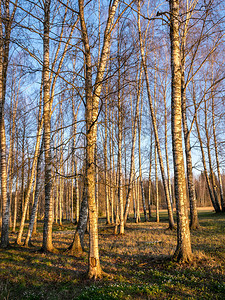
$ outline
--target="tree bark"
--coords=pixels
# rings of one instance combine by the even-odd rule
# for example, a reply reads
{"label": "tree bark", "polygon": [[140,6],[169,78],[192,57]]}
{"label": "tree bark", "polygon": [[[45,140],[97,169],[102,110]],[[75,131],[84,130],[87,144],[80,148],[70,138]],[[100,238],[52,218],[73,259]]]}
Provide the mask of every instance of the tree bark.
{"label": "tree bark", "polygon": [[193,178],[192,165],[191,145],[190,142],[190,133],[188,129],[187,121],[186,108],[186,100],[184,82],[184,72],[182,72],[181,83],[182,113],[183,128],[185,145],[186,162],[187,176],[188,186],[188,190],[190,206],[190,227],[191,229],[195,229],[199,228],[198,215],[197,210],[197,206],[195,194]]}
{"label": "tree bark", "polygon": [[171,99],[171,117],[172,139],[173,152],[174,170],[175,194],[177,213],[177,247],[173,258],[179,261],[188,262],[192,260],[192,255],[190,233],[189,227],[187,203],[186,192],[186,186],[184,165],[182,141],[182,124],[181,101],[181,65],[179,33],[179,0],[169,0],[170,8],[170,30],[171,52],[171,71],[172,79],[171,88],[172,92]]}
{"label": "tree bark", "polygon": [[[143,207],[144,217],[146,223],[147,221],[147,213],[145,200],[145,196],[143,183],[142,174],[142,170],[141,153],[141,136],[142,118],[143,100],[142,98],[141,101],[141,106],[138,121],[138,144],[139,152],[138,150],[139,156],[139,178],[141,191],[141,195]],[[140,88],[141,90],[141,86],[140,84]]]}
{"label": "tree bark", "polygon": [[[207,170],[205,158],[205,155],[202,141],[199,127],[198,122],[196,117],[195,122],[197,130],[198,138],[200,145],[202,156],[202,161],[204,169],[204,172],[208,189],[210,196],[211,201],[214,208],[216,212],[220,212],[220,208],[217,204],[215,200],[211,185]],[[193,99],[195,102],[194,98],[193,96]]]}
{"label": "tree bark", "polygon": [[[212,115],[213,133],[214,145],[215,149],[215,153],[217,169],[218,178],[219,182],[219,186],[220,194],[221,204],[222,212],[225,212],[225,204],[223,192],[222,178],[221,175],[219,159],[218,150],[217,139],[216,134],[215,117],[215,110],[214,95],[214,91],[212,91],[212,96],[211,94],[212,100]],[[213,81],[213,78],[212,79]]]}
{"label": "tree bark", "polygon": [[[110,125],[110,130],[111,130],[109,139],[110,157],[110,191],[111,209],[111,222],[113,225],[115,221],[114,218],[114,189],[115,184],[114,171],[114,151],[113,134],[113,125]],[[112,122],[113,110],[113,108],[110,115],[110,122]]]}
{"label": "tree bark", "polygon": [[85,64],[85,87],[86,109],[85,113],[86,127],[86,161],[87,197],[90,223],[89,244],[88,277],[96,279],[102,277],[102,272],[100,264],[98,244],[98,221],[97,208],[95,200],[95,174],[94,157],[97,134],[97,124],[99,100],[101,92],[103,78],[110,46],[111,31],[115,13],[118,5],[118,0],[114,0],[109,9],[109,13],[104,34],[103,44],[95,81],[94,91],[92,84],[92,70],[91,53],[88,34],[84,14],[84,0],[79,0],[79,10],[82,41],[84,46]]}
{"label": "tree bark", "polygon": [[43,56],[44,60],[43,65],[43,93],[44,91],[43,100],[43,107],[44,129],[44,143],[45,165],[45,211],[44,216],[43,237],[42,250],[45,252],[53,252],[54,248],[52,242],[52,203],[51,191],[52,187],[52,166],[51,147],[50,143],[51,139],[51,114],[50,91],[49,63],[49,43],[50,21],[50,8],[51,0],[46,0],[44,4],[44,25],[43,48]]}
{"label": "tree bark", "polygon": [[156,210],[156,222],[159,222],[160,221],[159,214],[159,198],[158,183],[158,170],[157,157],[156,144],[155,146],[155,194]]}
{"label": "tree bark", "polygon": [[126,196],[125,211],[124,216],[124,220],[126,223],[127,219],[129,210],[130,198],[130,193],[133,185],[134,175],[135,154],[135,149],[138,123],[139,113],[140,94],[141,88],[142,75],[143,71],[141,64],[138,64],[138,67],[140,67],[140,73],[137,69],[136,79],[137,89],[137,96],[136,105],[134,121],[132,116],[132,142],[131,155],[130,172],[129,179],[128,188]]}
{"label": "tree bark", "polygon": [[[6,139],[5,126],[4,109],[5,105],[6,85],[7,75],[9,56],[9,48],[11,32],[12,28],[12,24],[16,10],[17,4],[16,0],[11,16],[9,9],[9,0],[4,0],[4,6],[1,0],[0,1],[0,148],[1,152],[0,157],[0,169],[1,187],[2,209],[2,220],[1,239],[1,243],[0,247],[4,248],[8,247],[9,243],[9,231],[10,209],[10,197],[7,196],[7,172],[6,149]],[[3,32],[3,24],[5,29]],[[4,11],[1,10],[4,8]]]}
{"label": "tree bark", "polygon": [[87,189],[86,182],[84,182],[83,193],[83,198],[81,203],[81,207],[79,215],[79,218],[73,241],[69,248],[68,247],[68,252],[72,255],[77,256],[81,255],[83,253],[84,243],[84,236],[87,226],[88,212],[87,193]]}
{"label": "tree bark", "polygon": [[[19,95],[20,79],[19,80],[18,88],[16,92],[16,89],[15,78],[17,74],[16,70],[15,72],[12,76],[12,93],[11,97],[12,97],[11,101],[10,110],[10,146],[9,148],[7,173],[9,177],[9,187],[10,207],[10,223],[12,224],[11,212],[12,208],[13,198],[13,186],[14,172],[14,168],[15,156],[17,156],[18,152],[18,150],[16,154],[14,152],[15,138],[16,124],[15,120],[17,115],[17,111]],[[18,177],[16,180],[16,190],[18,187]],[[17,171],[17,176],[18,174],[18,169]],[[14,199],[16,198],[15,196]]]}
{"label": "tree bark", "polygon": [[119,232],[120,234],[124,234],[124,219],[123,210],[124,212],[123,203],[123,191],[122,166],[122,132],[123,128],[122,123],[122,109],[120,85],[120,70],[119,45],[120,41],[118,41],[118,66],[119,64],[118,71],[118,104],[117,102],[118,108],[118,160],[117,164],[118,180],[118,197],[119,217]]}
{"label": "tree bark", "polygon": [[208,157],[209,166],[210,176],[212,190],[214,195],[214,199],[218,210],[220,213],[221,209],[220,206],[216,189],[216,183],[214,174],[212,164],[211,154],[210,143],[210,139],[208,129],[208,117],[207,113],[208,109],[206,101],[206,98],[205,100],[205,127],[206,141]]}
{"label": "tree bark", "polygon": [[183,130],[185,146],[186,166],[187,177],[188,189],[189,200],[190,206],[190,229],[197,229],[199,226],[197,208],[197,202],[195,194],[193,178],[192,165],[192,156],[191,151],[190,136],[191,130],[188,129],[187,115],[186,100],[186,90],[185,73],[186,61],[185,52],[188,30],[188,25],[191,19],[191,16],[194,10],[195,6],[197,2],[192,2],[191,6],[189,6],[189,1],[187,1],[185,12],[183,15],[185,19],[182,23],[181,30],[181,92],[182,114]]}
{"label": "tree bark", "polygon": [[37,139],[34,156],[32,167],[31,175],[29,179],[28,177],[28,185],[25,199],[24,203],[24,207],[23,210],[20,224],[20,228],[18,234],[16,242],[18,245],[22,243],[21,242],[24,226],[26,217],[27,210],[29,203],[30,199],[30,195],[33,184],[34,179],[36,171],[37,162],[38,160],[38,156],[40,145],[41,138],[42,134],[41,133],[42,129],[42,125],[43,123],[40,124],[39,129],[37,135]]}
{"label": "tree bark", "polygon": [[139,196],[140,192],[139,183],[138,177],[137,179],[134,183],[135,189],[136,207],[136,218],[135,222],[138,223],[141,221],[140,212],[140,207]]}
{"label": "tree bark", "polygon": [[154,132],[156,144],[157,149],[161,172],[165,195],[168,210],[169,224],[169,228],[174,230],[175,226],[173,216],[173,214],[170,200],[168,187],[165,175],[164,164],[163,166],[163,161],[160,144],[159,142],[158,131],[156,122],[156,118],[154,112],[149,81],[148,71],[145,59],[145,56],[143,42],[141,33],[140,14],[140,0],[138,2],[138,12],[139,10],[138,17],[138,25],[139,37],[140,49],[143,67],[145,75],[147,90],[147,92],[149,103],[151,114],[152,121]]}
{"label": "tree bark", "polygon": [[[17,167],[16,178],[16,184],[14,200],[14,205],[13,222],[13,227],[12,231],[15,232],[16,232],[16,228],[17,214],[18,197],[18,190],[19,174],[19,170]],[[16,163],[18,166],[18,149],[17,147],[16,156]],[[18,145],[17,146],[18,148]]]}
{"label": "tree bark", "polygon": [[107,128],[108,124],[107,125],[108,119],[108,103],[107,99],[108,95],[108,83],[106,83],[106,88],[105,107],[105,131],[104,150],[104,164],[105,172],[104,170],[105,180],[105,198],[106,216],[106,224],[110,224],[109,204],[109,200],[108,189],[109,186],[108,181],[108,166],[107,147],[108,132]]}
{"label": "tree bark", "polygon": [[31,244],[31,239],[34,227],[35,219],[37,215],[38,201],[41,189],[42,182],[41,179],[41,164],[43,152],[43,138],[42,136],[41,146],[39,152],[37,161],[36,180],[36,184],[34,198],[29,224],[28,230],[24,244],[26,246],[32,245]]}
{"label": "tree bark", "polygon": [[163,94],[164,102],[164,108],[165,128],[165,147],[166,163],[167,171],[168,185],[169,195],[171,204],[172,212],[173,210],[173,203],[172,190],[171,185],[170,170],[169,159],[168,150],[168,146],[167,129],[168,131],[167,124],[167,112],[166,95],[166,87],[165,90]]}
{"label": "tree bark", "polygon": [[149,218],[150,220],[152,216],[151,205],[151,179],[152,163],[152,142],[153,144],[152,137],[152,128],[151,130],[150,146],[150,156],[149,169],[149,173],[148,188],[148,204],[149,214]]}

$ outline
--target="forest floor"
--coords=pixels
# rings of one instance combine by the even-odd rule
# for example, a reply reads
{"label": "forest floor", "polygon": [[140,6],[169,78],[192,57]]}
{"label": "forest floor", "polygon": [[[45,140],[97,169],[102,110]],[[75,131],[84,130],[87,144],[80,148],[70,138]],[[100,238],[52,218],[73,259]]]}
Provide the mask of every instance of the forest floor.
{"label": "forest floor", "polygon": [[94,282],[86,279],[88,255],[88,235],[85,236],[85,253],[80,257],[74,257],[67,255],[64,251],[72,242],[75,225],[67,223],[60,227],[56,225],[53,226],[53,236],[54,246],[59,250],[59,254],[44,254],[39,252],[42,241],[42,224],[38,223],[38,234],[33,238],[34,248],[28,248],[14,245],[16,234],[10,234],[11,248],[4,250],[0,248],[0,299],[50,299],[54,300],[79,299],[169,299],[225,299],[225,214],[216,214],[211,211],[200,210],[199,215],[201,229],[191,232],[192,246],[194,257],[192,264],[180,264],[172,261],[171,259],[176,247],[176,231],[167,230],[166,214],[162,212],[160,216],[162,222],[144,222],[136,224],[132,220],[128,222],[123,236],[113,234],[113,227],[105,224],[105,219],[100,219],[99,226],[99,242],[101,265],[103,269],[108,275],[101,280]]}

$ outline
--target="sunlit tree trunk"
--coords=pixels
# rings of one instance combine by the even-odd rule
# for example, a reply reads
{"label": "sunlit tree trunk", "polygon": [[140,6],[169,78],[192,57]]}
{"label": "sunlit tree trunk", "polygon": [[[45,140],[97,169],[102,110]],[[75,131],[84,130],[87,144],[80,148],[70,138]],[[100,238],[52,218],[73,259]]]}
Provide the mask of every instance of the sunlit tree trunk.
{"label": "sunlit tree trunk", "polygon": [[[54,93],[56,82],[61,70],[63,63],[65,57],[71,40],[73,36],[73,32],[78,22],[79,18],[76,19],[71,27],[68,37],[67,41],[62,43],[62,40],[65,36],[65,24],[67,12],[67,8],[66,6],[61,29],[58,41],[58,45],[55,54],[51,67],[51,73],[49,67],[49,44],[50,22],[50,8],[51,0],[47,0],[43,2],[44,10],[44,19],[43,26],[44,24],[43,45],[43,87],[44,85],[43,94],[43,107],[44,129],[44,142],[45,164],[45,214],[44,221],[43,240],[43,244],[42,249],[45,251],[49,251],[53,250],[52,241],[52,229],[53,213],[52,209],[53,205],[52,192],[51,193],[52,187],[52,160],[50,146],[51,124],[51,109],[54,97]],[[59,51],[62,49],[63,47],[63,51]]]}
{"label": "sunlit tree trunk", "polygon": [[52,242],[52,199],[51,195],[52,183],[52,166],[51,147],[50,143],[51,137],[51,116],[50,93],[50,89],[49,66],[49,43],[50,21],[50,6],[51,2],[50,0],[46,0],[44,4],[44,25],[43,48],[43,107],[44,129],[44,143],[45,165],[45,212],[44,216],[43,239],[42,250],[51,252],[54,250]]}
{"label": "sunlit tree trunk", "polygon": [[55,215],[54,213],[55,217],[55,223],[58,224],[58,219],[59,203],[59,189],[58,184],[59,186],[59,179],[57,175],[55,179],[56,183],[56,187],[55,190],[56,188],[55,194],[56,192],[55,197]]}
{"label": "sunlit tree trunk", "polygon": [[122,163],[122,137],[123,127],[122,108],[123,110],[121,91],[121,64],[120,55],[121,55],[120,51],[121,46],[120,44],[121,42],[119,38],[119,26],[118,24],[117,39],[117,51],[118,57],[117,61],[118,67],[117,90],[118,91],[117,96],[117,101],[118,119],[117,117],[118,122],[117,127],[118,125],[118,148],[117,165],[118,187],[118,195],[119,227],[119,232],[120,234],[124,234],[124,217],[123,196],[123,184]]}
{"label": "sunlit tree trunk", "polygon": [[79,220],[80,203],[79,197],[79,193],[78,178],[77,167],[77,163],[75,159],[74,162],[74,167],[75,183],[75,193],[76,209],[76,222],[80,221]]}
{"label": "sunlit tree trunk", "polygon": [[154,131],[155,138],[158,155],[160,166],[165,195],[168,210],[169,224],[169,228],[172,229],[175,227],[173,216],[172,208],[170,200],[168,186],[165,174],[162,155],[161,150],[158,134],[158,132],[155,113],[154,112],[153,102],[152,100],[149,79],[148,70],[146,62],[144,48],[141,30],[140,15],[140,0],[138,2],[138,12],[139,10],[138,17],[138,24],[139,40],[141,57],[146,81],[147,92],[150,109],[151,113],[152,123]]}
{"label": "sunlit tree trunk", "polygon": [[[10,206],[9,200],[7,196],[7,180],[6,159],[6,144],[5,131],[4,116],[4,112],[0,112],[0,126],[1,134],[0,138],[1,146],[0,144],[1,150],[1,169],[0,167],[1,173],[1,189],[2,209],[2,221],[1,242],[1,246],[2,248],[6,248],[9,244],[8,233],[9,235],[9,204]],[[3,110],[3,105],[1,100],[0,106],[1,106],[0,110]],[[0,99],[2,100],[1,94],[1,90],[0,93]],[[1,82],[0,84],[0,90],[1,88]],[[1,74],[1,69],[0,71],[0,76]]]}
{"label": "sunlit tree trunk", "polygon": [[156,145],[155,148],[155,196],[156,212],[156,222],[159,222],[159,198],[158,183],[158,169],[157,158],[157,154]]}
{"label": "sunlit tree trunk", "polygon": [[[155,152],[155,196],[156,214],[156,220],[157,224],[160,220],[159,209],[159,191],[158,174],[158,161],[157,152],[156,139],[155,142],[155,148],[154,146]],[[157,79],[157,66],[155,61],[155,66],[154,83],[154,113],[156,117],[157,115],[157,98],[156,91],[157,85],[156,87]],[[168,190],[169,192],[169,189]]]}
{"label": "sunlit tree trunk", "polygon": [[[64,180],[61,175],[59,176],[59,225],[62,226],[63,212],[63,202],[64,196],[63,198],[64,194]],[[60,174],[61,174],[64,172],[63,171],[63,167],[62,154],[62,150],[61,148],[60,159]]]}
{"label": "sunlit tree trunk", "polygon": [[[74,180],[72,177],[70,182],[71,188],[71,192],[69,197],[70,197],[71,210],[70,211],[71,219],[70,219],[73,224],[74,222]],[[73,156],[71,159],[71,171],[73,175],[74,173],[74,169]]]}
{"label": "sunlit tree trunk", "polygon": [[214,198],[218,211],[221,211],[220,206],[216,189],[216,185],[215,178],[212,165],[211,153],[210,146],[210,139],[208,129],[208,117],[207,113],[208,109],[207,103],[205,98],[205,125],[206,143],[208,156],[209,168],[210,172],[211,186],[213,192]]}
{"label": "sunlit tree trunk", "polygon": [[[10,144],[9,149],[8,160],[7,165],[8,165],[7,169],[7,173],[9,177],[9,190],[10,204],[12,208],[13,201],[13,189],[14,169],[15,156],[16,154],[17,156],[18,152],[17,150],[17,154],[14,153],[15,143],[16,139],[15,138],[16,126],[16,122],[15,122],[17,114],[18,101],[19,99],[20,85],[21,79],[19,79],[18,87],[16,87],[16,75],[18,75],[16,71],[14,71],[12,77],[12,92],[11,96],[10,115]],[[16,178],[16,190],[18,187],[18,178]],[[12,225],[11,212],[11,207],[10,210],[10,222]],[[15,197],[14,197],[15,200],[17,198]],[[18,172],[17,170],[17,174],[18,176]]]}
{"label": "sunlit tree trunk", "polygon": [[203,144],[202,141],[199,126],[197,119],[197,117],[195,121],[196,125],[197,133],[198,134],[198,138],[200,145],[202,156],[202,161],[204,169],[204,172],[208,189],[210,196],[211,201],[214,208],[216,212],[220,212],[220,207],[216,204],[213,192],[210,181],[207,170],[205,157]]}
{"label": "sunlit tree trunk", "polygon": [[81,101],[80,101],[76,110],[75,112],[74,100],[72,98],[73,121],[74,122],[73,131],[73,136],[74,134],[73,141],[73,149],[72,154],[73,152],[73,158],[74,178],[75,204],[75,209],[76,221],[78,224],[79,218],[80,204],[79,199],[79,195],[78,176],[77,166],[76,151],[76,144],[77,126],[77,118],[80,106],[81,105]]}
{"label": "sunlit tree trunk", "polygon": [[41,146],[39,152],[37,161],[36,178],[36,186],[35,188],[34,199],[32,208],[31,213],[28,230],[24,244],[25,245],[27,246],[31,244],[31,239],[34,228],[35,220],[37,216],[38,201],[41,189],[42,182],[41,177],[41,165],[43,153],[43,135],[42,137]]}
{"label": "sunlit tree trunk", "polygon": [[75,232],[73,241],[69,248],[68,247],[68,252],[72,255],[77,256],[81,255],[83,253],[84,241],[84,235],[87,227],[88,213],[87,193],[87,190],[86,181],[85,179],[84,183],[82,199],[81,205],[78,222],[77,227]]}
{"label": "sunlit tree trunk", "polygon": [[[25,219],[25,221],[29,220],[30,208],[30,198],[29,196],[29,200],[27,206],[25,207],[26,202],[25,201],[27,199],[28,193],[29,191],[30,193],[30,197],[32,195],[31,191],[32,189],[32,187],[30,191],[29,190],[31,180],[33,184],[34,182],[35,184],[35,177],[36,173],[34,169],[34,175],[30,173],[32,173],[31,163],[31,159],[28,148],[28,144],[27,147],[27,169],[28,167],[27,174],[28,172],[27,178],[26,191],[24,202],[24,210],[26,210]],[[31,179],[31,175],[32,175],[34,180]],[[23,212],[24,214],[24,211]]]}
{"label": "sunlit tree trunk", "polygon": [[[70,206],[69,197],[70,187],[69,182],[70,181],[66,180],[65,185],[65,204],[66,216],[66,220],[69,221],[70,219]],[[66,173],[69,174],[69,172],[68,159],[67,162]]]}
{"label": "sunlit tree trunk", "polygon": [[24,204],[24,206],[21,219],[19,232],[17,238],[16,242],[17,244],[21,244],[21,241],[24,227],[26,216],[28,205],[29,205],[30,197],[31,192],[36,171],[36,169],[40,144],[42,133],[41,135],[42,127],[42,123],[37,134],[37,139],[34,156],[31,174],[30,178],[28,178],[28,185],[25,199]]}
{"label": "sunlit tree trunk", "polygon": [[[115,221],[114,218],[114,187],[115,183],[114,174],[114,165],[113,163],[114,159],[113,134],[113,125],[111,124],[110,127],[109,147],[110,149],[110,191],[111,209],[111,222],[113,225]],[[111,122],[112,123],[113,113],[113,109],[111,109],[110,120],[110,124]]]}
{"label": "sunlit tree trunk", "polygon": [[167,172],[168,184],[169,194],[171,205],[172,210],[173,210],[173,206],[172,191],[171,185],[170,170],[169,160],[168,149],[168,143],[167,132],[168,128],[167,123],[167,112],[166,95],[166,88],[163,94],[164,104],[164,115],[165,133],[165,150],[166,160]]}
{"label": "sunlit tree trunk", "polygon": [[64,179],[62,176],[63,173],[64,175],[64,167],[63,148],[63,142],[64,138],[63,125],[63,118],[62,105],[62,101],[60,104],[60,125],[62,129],[61,128],[60,139],[60,150],[59,148],[60,156],[60,162],[59,160],[60,168],[60,174],[61,174],[59,178],[59,225],[62,226],[63,212],[64,191]]}
{"label": "sunlit tree trunk", "polygon": [[136,206],[136,202],[135,187],[135,178],[132,183],[132,191],[133,205],[134,219],[136,222],[137,215]]}
{"label": "sunlit tree trunk", "polygon": [[[197,117],[195,117],[195,121],[197,132],[199,142],[202,155],[202,162],[204,170],[204,173],[208,189],[211,201],[214,208],[216,212],[220,212],[220,208],[217,204],[215,200],[213,192],[207,170],[205,156],[203,144],[202,140],[199,126]],[[193,92],[192,96],[195,109],[195,113],[197,113],[197,108],[195,90],[195,84],[193,79],[192,82],[193,88]]]}
{"label": "sunlit tree trunk", "polygon": [[189,199],[190,205],[190,228],[193,229],[197,229],[199,226],[197,210],[197,206],[194,188],[193,176],[192,167],[192,159],[191,150],[190,137],[190,133],[188,129],[187,121],[186,108],[186,98],[184,88],[184,73],[182,73],[182,78],[181,82],[182,86],[181,85],[182,95],[182,112],[183,118],[182,116],[183,124],[183,128],[185,145],[186,163],[187,174],[188,188]]}
{"label": "sunlit tree trunk", "polygon": [[141,100],[141,106],[138,121],[138,144],[139,162],[139,178],[141,191],[141,195],[143,207],[144,217],[146,223],[147,221],[147,213],[145,200],[145,196],[143,183],[142,174],[142,170],[141,153],[141,135],[142,117],[143,101],[143,97]]}
{"label": "sunlit tree trunk", "polygon": [[97,216],[98,216],[99,206],[99,170],[98,166],[97,151],[97,146],[96,144],[94,156],[95,164],[95,199],[97,212]]}
{"label": "sunlit tree trunk", "polygon": [[[119,233],[122,234],[124,233],[124,228],[123,201],[123,191],[122,184],[123,186],[122,173],[122,110],[120,90],[120,85],[119,83],[118,90],[118,160],[117,164],[118,168],[118,195],[119,213],[119,217],[120,221],[119,226]],[[118,80],[119,81],[120,79],[120,75]],[[119,71],[120,74],[120,68],[118,71]]]}
{"label": "sunlit tree trunk", "polygon": [[[36,192],[36,188],[40,188],[40,183],[37,181],[40,181],[40,165],[38,165],[38,163],[40,164],[40,157],[39,159],[40,153],[40,144],[42,136],[43,120],[41,117],[42,107],[41,103],[42,91],[43,87],[41,83],[40,93],[39,112],[38,123],[37,134],[35,150],[32,167],[30,176],[28,176],[27,186],[27,190],[26,195],[24,201],[23,209],[21,219],[20,226],[18,234],[16,241],[17,244],[21,244],[21,241],[24,227],[25,223],[26,214],[28,213],[28,209],[30,200],[30,196],[32,187],[33,186],[34,193]],[[34,215],[34,217],[31,213],[31,220],[33,217],[33,223],[34,221],[35,215],[36,211],[35,210]],[[43,139],[42,138],[42,143],[41,147],[43,147]],[[35,181],[36,185],[32,183]],[[34,202],[32,206],[35,206]],[[28,245],[28,242],[27,244],[25,240],[26,245]],[[30,236],[33,233],[31,232]],[[30,229],[30,224],[29,227]],[[29,233],[29,228],[28,231]]]}
{"label": "sunlit tree trunk", "polygon": [[22,214],[24,206],[24,202],[25,190],[24,185],[25,187],[25,137],[26,127],[25,120],[23,120],[22,137],[22,143],[21,148],[22,159],[21,176],[21,181],[20,194],[19,205],[19,209],[18,214],[19,212],[19,216],[20,220],[22,218]]}
{"label": "sunlit tree trunk", "polygon": [[[115,229],[114,233],[116,234],[118,233],[119,217],[119,209],[118,192],[118,172],[116,172],[115,163],[115,158],[114,154],[115,154],[114,150],[115,148],[114,139],[112,139],[113,141],[113,147],[112,145],[113,151],[113,182],[114,184],[113,189],[115,204]],[[114,124],[112,121],[112,133],[114,133]],[[115,134],[116,136],[116,133]],[[114,138],[114,135],[113,136]]]}
{"label": "sunlit tree trunk", "polygon": [[[19,168],[17,168],[16,175],[16,184],[14,200],[14,204],[13,221],[13,227],[12,231],[15,232],[16,230],[17,214],[18,198],[18,191],[19,175]],[[17,138],[17,144],[16,157],[15,162],[16,160],[16,164],[18,167],[18,136]]]}
{"label": "sunlit tree trunk", "polygon": [[[10,39],[12,24],[14,17],[17,5],[17,0],[14,6],[13,11],[10,16],[9,5],[9,1],[7,0],[4,1],[0,0],[0,151],[0,168],[1,188],[2,210],[2,218],[1,241],[1,247],[4,248],[8,247],[9,243],[9,230],[10,208],[10,197],[7,196],[7,172],[6,149],[6,140],[5,125],[4,110],[5,106],[6,84],[8,66],[9,52]],[[3,25],[4,27],[5,30],[3,30]]]}
{"label": "sunlit tree trunk", "polygon": [[[181,42],[181,93],[182,115],[183,129],[185,149],[186,163],[187,179],[190,208],[190,229],[197,229],[199,226],[197,210],[197,202],[195,194],[193,178],[192,165],[192,159],[190,139],[190,131],[188,128],[187,116],[186,99],[186,94],[185,71],[185,67],[186,61],[185,52],[187,36],[188,26],[191,16],[191,7],[189,7],[189,1],[187,1],[186,10],[186,19],[184,23],[183,28]],[[194,1],[193,0],[193,4],[195,5]]]}
{"label": "sunlit tree trunk", "polygon": [[150,154],[149,169],[149,173],[148,188],[148,202],[149,216],[149,220],[152,216],[151,207],[151,183],[152,185],[151,180],[152,164],[152,143],[153,145],[152,136],[152,128],[151,131],[150,146]]}
{"label": "sunlit tree trunk", "polygon": [[106,83],[106,88],[105,107],[105,131],[104,150],[104,164],[105,172],[104,170],[105,180],[105,196],[106,214],[106,224],[110,224],[110,220],[109,205],[109,199],[108,190],[109,192],[108,186],[109,188],[108,179],[108,164],[107,149],[108,131],[108,127],[107,129],[108,123],[108,103],[107,99],[108,95],[108,83]]}
{"label": "sunlit tree trunk", "polygon": [[141,221],[140,214],[140,207],[139,196],[140,192],[139,183],[139,178],[137,178],[137,179],[134,183],[135,187],[135,191],[136,207],[136,218],[135,222],[138,223]]}
{"label": "sunlit tree trunk", "polygon": [[86,165],[87,197],[88,204],[90,225],[89,238],[89,250],[88,273],[88,277],[96,279],[102,276],[102,272],[100,264],[98,242],[98,221],[97,208],[95,198],[95,174],[94,157],[97,134],[97,124],[99,100],[101,92],[103,78],[110,46],[111,31],[115,13],[118,5],[118,0],[114,0],[109,7],[108,17],[104,34],[103,44],[98,66],[98,70],[96,76],[94,91],[93,92],[92,77],[92,72],[91,51],[89,43],[89,39],[84,14],[84,0],[79,0],[79,9],[81,32],[85,58],[85,90],[86,106],[85,110],[86,130]]}
{"label": "sunlit tree trunk", "polygon": [[139,65],[138,63],[138,67],[140,67],[140,71],[139,73],[139,68],[137,68],[136,78],[137,92],[136,106],[134,120],[132,115],[132,145],[131,152],[130,171],[129,180],[127,193],[126,198],[125,210],[124,217],[124,221],[126,222],[129,210],[130,198],[130,193],[133,185],[134,175],[135,154],[135,149],[138,123],[139,113],[139,106],[141,95],[141,86],[142,76],[143,70],[140,63]]}
{"label": "sunlit tree trunk", "polygon": [[[222,178],[221,175],[219,159],[218,150],[217,140],[216,133],[215,116],[215,109],[214,96],[214,92],[213,90],[211,94],[212,100],[212,115],[213,133],[214,144],[215,150],[215,154],[216,160],[217,170],[219,185],[220,194],[221,202],[221,207],[223,212],[225,212],[225,204],[223,192]],[[213,78],[212,79],[213,81]]]}
{"label": "sunlit tree trunk", "polygon": [[181,61],[180,52],[179,29],[179,0],[170,0],[170,30],[171,52],[171,74],[172,78],[171,91],[171,116],[172,138],[174,168],[175,195],[177,212],[177,247],[174,256],[176,260],[188,262],[192,260],[192,255],[190,234],[188,216],[185,175],[182,142],[182,124],[181,101]]}

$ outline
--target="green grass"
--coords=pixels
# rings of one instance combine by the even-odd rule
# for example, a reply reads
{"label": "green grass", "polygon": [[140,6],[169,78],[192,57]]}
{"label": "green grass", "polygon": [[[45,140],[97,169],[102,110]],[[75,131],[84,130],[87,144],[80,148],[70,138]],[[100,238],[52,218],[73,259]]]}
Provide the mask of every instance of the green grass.
{"label": "green grass", "polygon": [[108,274],[100,281],[93,282],[86,279],[88,252],[88,235],[85,236],[85,252],[83,256],[78,258],[67,255],[64,251],[72,241],[74,225],[67,223],[60,228],[54,225],[53,240],[59,250],[59,254],[44,254],[39,252],[42,240],[40,223],[38,227],[38,233],[33,239],[34,247],[30,248],[20,247],[13,244],[16,237],[15,233],[10,235],[11,248],[7,249],[0,249],[0,299],[64,299],[105,299],[213,299],[225,299],[225,214],[218,214],[202,211],[199,216],[201,228],[191,233],[194,260],[190,265],[174,263],[171,259],[176,247],[176,232],[167,230],[166,214],[161,214],[161,223],[150,222],[136,224],[128,221],[124,236],[113,235],[113,227],[104,225],[104,220],[100,219],[99,232],[99,245],[102,269]]}

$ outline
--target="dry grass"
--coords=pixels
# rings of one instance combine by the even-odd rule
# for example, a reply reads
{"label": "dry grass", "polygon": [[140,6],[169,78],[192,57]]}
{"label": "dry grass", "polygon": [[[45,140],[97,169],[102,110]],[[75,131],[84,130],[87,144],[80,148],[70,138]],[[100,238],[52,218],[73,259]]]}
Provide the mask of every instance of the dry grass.
{"label": "dry grass", "polygon": [[29,248],[14,246],[15,234],[10,234],[11,247],[6,250],[0,250],[0,299],[139,299],[225,299],[225,215],[202,211],[200,215],[201,230],[192,232],[192,247],[195,258],[192,264],[188,265],[177,264],[171,261],[171,257],[175,250],[176,244],[176,232],[167,230],[166,216],[162,213],[161,217],[162,223],[149,222],[136,224],[129,221],[124,236],[113,235],[113,227],[104,225],[105,220],[101,219],[99,223],[99,243],[102,269],[110,275],[101,281],[95,282],[88,281],[85,276],[87,270],[88,250],[88,235],[85,236],[85,252],[83,256],[78,258],[67,255],[64,251],[72,241],[74,229],[74,224],[65,224],[60,228],[54,225],[53,239],[55,247],[59,250],[59,254],[44,254],[39,252],[41,245],[41,233],[42,223],[38,226],[39,232],[34,238],[34,248]]}

